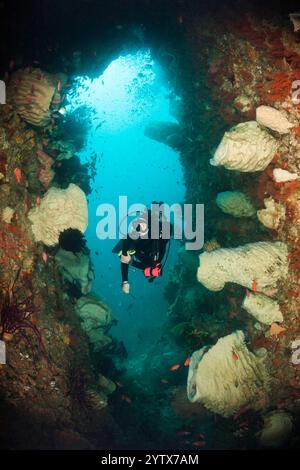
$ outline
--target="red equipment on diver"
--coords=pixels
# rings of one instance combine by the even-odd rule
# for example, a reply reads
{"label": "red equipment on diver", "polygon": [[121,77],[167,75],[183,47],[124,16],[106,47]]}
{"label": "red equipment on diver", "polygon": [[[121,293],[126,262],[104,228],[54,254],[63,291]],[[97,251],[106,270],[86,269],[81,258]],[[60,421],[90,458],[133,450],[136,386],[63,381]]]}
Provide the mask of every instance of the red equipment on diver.
{"label": "red equipment on diver", "polygon": [[155,266],[151,267],[147,267],[144,269],[144,273],[145,277],[157,277],[161,276],[162,272],[162,268],[160,263],[157,263]]}

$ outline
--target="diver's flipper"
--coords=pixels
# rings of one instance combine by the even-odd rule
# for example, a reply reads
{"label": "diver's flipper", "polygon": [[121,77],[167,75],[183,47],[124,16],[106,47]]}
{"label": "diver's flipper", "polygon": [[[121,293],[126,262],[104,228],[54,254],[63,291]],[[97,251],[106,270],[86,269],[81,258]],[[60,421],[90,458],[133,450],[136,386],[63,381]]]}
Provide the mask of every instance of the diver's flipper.
{"label": "diver's flipper", "polygon": [[117,244],[116,244],[112,250],[112,253],[116,253],[119,254],[120,252],[121,250],[122,252],[123,240],[125,239],[120,239],[122,240],[119,240]]}

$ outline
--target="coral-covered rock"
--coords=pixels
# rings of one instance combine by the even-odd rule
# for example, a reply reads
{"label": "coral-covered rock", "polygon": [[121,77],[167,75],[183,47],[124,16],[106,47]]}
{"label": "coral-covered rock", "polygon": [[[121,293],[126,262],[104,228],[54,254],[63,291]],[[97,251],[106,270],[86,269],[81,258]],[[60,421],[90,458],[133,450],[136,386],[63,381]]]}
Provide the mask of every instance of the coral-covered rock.
{"label": "coral-covered rock", "polygon": [[249,292],[245,297],[243,303],[243,307],[246,311],[260,322],[267,325],[270,325],[275,322],[283,322],[283,316],[280,309],[279,304],[274,300],[270,298],[265,295],[257,293]]}
{"label": "coral-covered rock", "polygon": [[280,134],[285,134],[289,132],[293,126],[288,120],[282,112],[276,109],[269,106],[259,106],[256,110],[256,119],[259,124],[277,132]]}
{"label": "coral-covered rock", "polygon": [[251,217],[255,215],[256,211],[249,197],[243,193],[239,191],[226,191],[218,194],[216,200],[217,205],[224,213],[232,215],[235,217]]}
{"label": "coral-covered rock", "polygon": [[232,334],[219,339],[217,343],[209,349],[203,348],[193,354],[189,367],[187,390],[188,399],[192,402],[198,402],[204,405],[208,409],[225,417],[231,416],[243,406],[251,404],[258,400],[258,396],[267,395],[269,388],[269,376],[266,368],[262,360],[249,351],[245,343],[244,335],[242,331],[237,331]]}
{"label": "coral-covered rock", "polygon": [[88,217],[87,201],[84,192],[77,186],[71,183],[67,189],[50,188],[42,199],[40,205],[30,210],[28,217],[32,224],[32,230],[35,240],[43,242],[46,246],[52,246],[58,243],[60,233],[69,228],[77,229],[84,233],[87,227]]}
{"label": "coral-covered rock", "polygon": [[48,188],[52,181],[55,175],[55,173],[52,169],[53,159],[45,152],[41,149],[40,148],[37,152],[37,154],[38,158],[41,164],[41,167],[39,171],[38,177],[40,182],[43,184],[44,188],[48,189]]}
{"label": "coral-covered rock", "polygon": [[257,242],[235,248],[227,249],[219,249],[210,253],[206,252],[202,253],[199,257],[200,265],[197,272],[197,280],[210,290],[215,291],[222,290],[227,282],[237,283],[251,290],[254,280],[256,284],[256,290],[267,295],[269,291],[277,288],[277,282],[281,279],[286,277],[288,272],[287,249],[286,245],[281,242]]}
{"label": "coral-covered rock", "polygon": [[259,126],[257,122],[253,121],[239,124],[224,134],[223,138],[210,162],[214,166],[223,166],[228,169],[233,170],[237,170],[243,172],[254,172],[264,170],[273,158],[278,147],[279,143],[273,136]]}

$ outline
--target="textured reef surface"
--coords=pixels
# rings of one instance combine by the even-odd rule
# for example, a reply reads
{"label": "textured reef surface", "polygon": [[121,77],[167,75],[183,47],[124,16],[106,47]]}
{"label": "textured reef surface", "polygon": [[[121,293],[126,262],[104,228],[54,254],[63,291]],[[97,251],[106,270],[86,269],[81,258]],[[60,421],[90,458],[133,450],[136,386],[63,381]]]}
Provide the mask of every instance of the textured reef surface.
{"label": "textured reef surface", "polygon": [[[293,94],[293,84],[300,80],[300,34],[296,16],[288,16],[291,10],[234,1],[225,6],[178,0],[158,11],[157,6],[142,5],[141,16],[150,8],[144,28],[134,29],[127,10],[120,12],[116,22],[103,30],[103,44],[96,49],[102,33],[71,48],[61,46],[64,32],[60,31],[60,45],[39,45],[37,57],[25,46],[25,59],[6,61],[7,104],[0,106],[0,338],[6,349],[7,364],[0,364],[0,448],[27,449],[220,449],[297,448],[300,442],[300,131],[300,105]],[[137,357],[128,358],[123,344],[110,333],[115,321],[110,307],[91,291],[95,276],[89,249],[83,236],[89,222],[87,200],[97,169],[97,155],[84,165],[77,155],[84,143],[88,120],[84,109],[64,119],[65,99],[75,75],[92,75],[122,51],[122,34],[126,36],[126,46],[137,50],[146,43],[164,70],[175,94],[182,97],[180,104],[174,102],[172,112],[180,124],[156,123],[145,130],[147,136],[175,149],[183,167],[186,189],[185,203],[205,203],[205,243],[200,252],[179,250],[177,263],[169,272],[165,295],[170,306],[160,336],[153,339],[153,346]],[[42,7],[36,15],[46,15]],[[20,44],[12,46],[15,55]]]}

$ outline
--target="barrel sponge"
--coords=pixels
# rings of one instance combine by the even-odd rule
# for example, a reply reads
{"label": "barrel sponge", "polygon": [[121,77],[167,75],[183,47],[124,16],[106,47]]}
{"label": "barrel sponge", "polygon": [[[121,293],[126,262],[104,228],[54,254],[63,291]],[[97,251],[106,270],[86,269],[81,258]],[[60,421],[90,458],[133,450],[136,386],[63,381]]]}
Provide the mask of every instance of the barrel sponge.
{"label": "barrel sponge", "polygon": [[217,205],[224,213],[232,215],[235,217],[250,217],[255,215],[256,211],[248,196],[243,193],[239,191],[226,191],[218,194],[216,200]]}
{"label": "barrel sponge", "polygon": [[77,285],[83,295],[87,294],[91,291],[92,287],[92,283],[94,279],[94,274],[89,256],[81,252],[79,253],[75,253],[61,249],[59,249],[55,256],[55,260],[59,267],[62,275],[63,279],[68,281],[73,284]]}
{"label": "barrel sponge", "polygon": [[279,143],[270,133],[260,127],[256,121],[251,121],[239,124],[224,134],[223,138],[210,162],[214,166],[223,166],[228,169],[233,170],[237,170],[243,172],[254,172],[264,170],[273,158],[278,147]]}
{"label": "barrel sponge", "polygon": [[256,119],[258,123],[264,126],[281,134],[286,134],[290,131],[293,126],[287,119],[285,115],[280,111],[272,107],[268,106],[259,106],[256,110]]}
{"label": "barrel sponge", "polygon": [[259,242],[247,244],[236,248],[223,248],[210,252],[205,252],[199,255],[200,264],[197,273],[197,280],[210,290],[214,291],[218,291],[222,290],[227,282],[235,283],[251,289],[255,279],[256,283],[256,287],[257,291],[268,295],[270,291],[276,290],[279,279],[286,277],[288,272],[287,249],[286,245],[282,242]]}
{"label": "barrel sponge", "polygon": [[43,242],[46,246],[52,246],[58,243],[60,233],[69,228],[76,229],[84,233],[87,227],[88,221],[88,209],[85,194],[77,185],[70,184],[67,189],[62,189],[51,187],[42,199],[40,205],[30,210],[28,217],[32,224],[32,230],[35,240]]}
{"label": "barrel sponge", "polygon": [[243,307],[246,311],[260,322],[267,325],[270,325],[275,322],[283,323],[283,316],[281,312],[280,308],[277,302],[264,294],[249,292],[245,297],[243,303]]}
{"label": "barrel sponge", "polygon": [[237,331],[229,335],[219,339],[216,344],[205,352],[205,348],[195,352],[192,356],[189,368],[187,384],[187,396],[190,401],[200,403],[213,412],[221,415],[227,417],[231,416],[242,407],[246,405],[250,405],[260,397],[266,397],[269,389],[269,376],[266,368],[262,360],[249,351],[245,343],[244,335],[242,331]]}
{"label": "barrel sponge", "polygon": [[266,414],[263,418],[264,421],[262,430],[258,433],[260,445],[264,447],[276,448],[281,446],[286,443],[291,436],[294,426],[294,421],[292,415],[284,410],[275,410]]}
{"label": "barrel sponge", "polygon": [[271,196],[270,198],[265,198],[264,201],[265,209],[260,209],[262,210],[257,211],[257,216],[260,222],[266,227],[273,230],[277,229],[282,221],[285,219],[285,208],[283,204],[275,202]]}
{"label": "barrel sponge", "polygon": [[110,309],[102,300],[97,297],[90,295],[86,296],[83,296],[79,298],[76,304],[76,311],[80,317],[84,321],[89,321],[93,324],[97,324],[97,327],[106,327],[112,323],[112,314]]}
{"label": "barrel sponge", "polygon": [[38,127],[44,127],[51,121],[51,115],[50,106],[54,97],[57,92],[58,80],[53,76],[37,68],[29,68],[17,70],[12,76],[8,91],[8,98],[11,102],[22,119],[31,124]]}
{"label": "barrel sponge", "polygon": [[91,344],[92,344],[94,351],[98,351],[111,343],[112,339],[105,334],[111,325],[113,320],[111,311],[108,306],[95,296],[80,297],[76,304],[75,309],[82,321],[82,326],[88,337]]}

